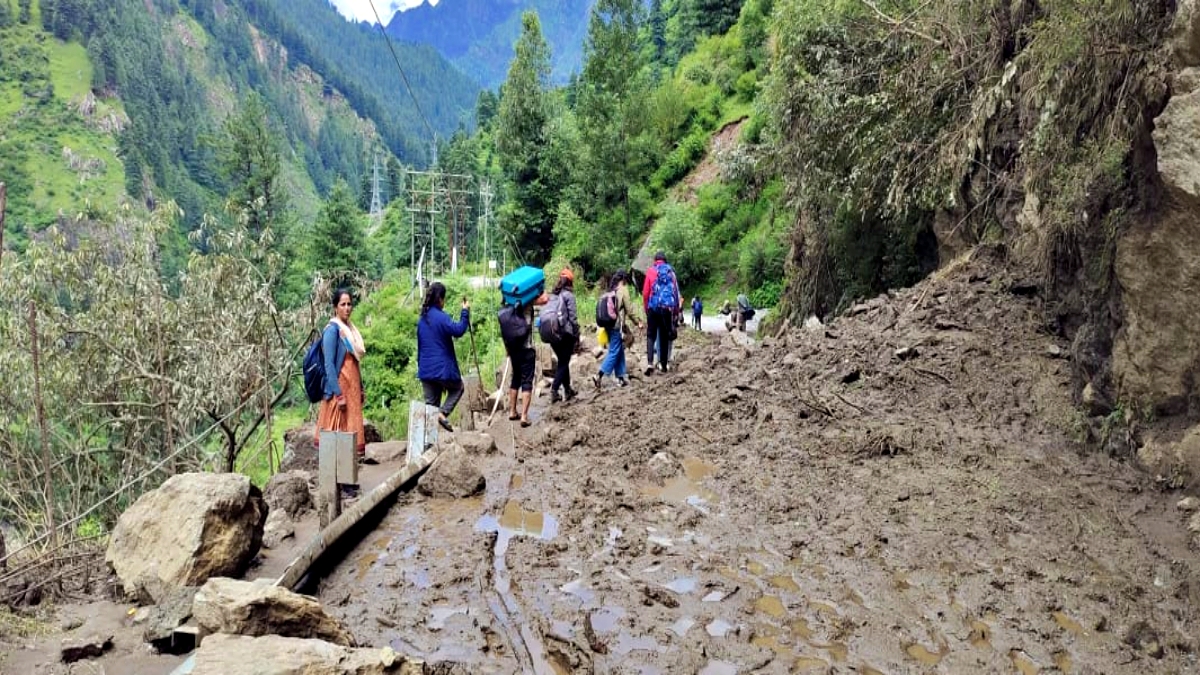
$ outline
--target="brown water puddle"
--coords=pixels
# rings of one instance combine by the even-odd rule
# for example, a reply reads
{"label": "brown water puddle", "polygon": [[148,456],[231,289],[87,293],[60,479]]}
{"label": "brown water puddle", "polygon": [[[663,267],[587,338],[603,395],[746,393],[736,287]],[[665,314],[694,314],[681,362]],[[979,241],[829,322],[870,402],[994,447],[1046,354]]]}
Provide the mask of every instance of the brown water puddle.
{"label": "brown water puddle", "polygon": [[990,626],[982,621],[978,620],[973,620],[969,622],[970,628],[970,632],[968,638],[972,645],[978,648],[984,648],[991,649],[992,646],[990,641],[992,632]]}
{"label": "brown water puddle", "polygon": [[1075,637],[1079,637],[1083,635],[1084,631],[1082,624],[1065,613],[1061,611],[1056,611],[1052,613],[1053,620],[1064,630]]}
{"label": "brown water puddle", "polygon": [[905,646],[905,651],[909,656],[923,665],[929,667],[937,666],[949,652],[947,645],[942,647],[935,653],[919,643],[913,643]]}
{"label": "brown water puddle", "polygon": [[681,502],[697,505],[704,503],[714,503],[718,501],[718,496],[712,491],[702,486],[701,481],[716,474],[717,470],[715,466],[706,463],[696,457],[690,457],[682,459],[683,474],[666,481],[662,487],[653,486],[642,489],[647,496],[655,497],[667,502]]}
{"label": "brown water puddle", "polygon": [[1021,650],[1014,649],[1009,652],[1009,656],[1014,666],[1021,675],[1037,675],[1041,672],[1039,666]]}

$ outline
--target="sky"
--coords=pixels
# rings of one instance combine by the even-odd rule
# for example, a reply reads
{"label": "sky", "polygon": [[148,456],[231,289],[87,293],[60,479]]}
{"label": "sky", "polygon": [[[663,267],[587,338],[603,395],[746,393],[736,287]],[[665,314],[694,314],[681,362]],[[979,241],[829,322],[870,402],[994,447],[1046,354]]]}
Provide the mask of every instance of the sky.
{"label": "sky", "polygon": [[[347,18],[357,21],[364,21],[375,23],[375,15],[372,9],[370,0],[331,0],[332,4]],[[426,0],[374,0],[374,6],[379,12],[380,16],[386,25],[396,11],[403,11],[419,5]],[[439,0],[428,0],[431,4],[436,5]]]}

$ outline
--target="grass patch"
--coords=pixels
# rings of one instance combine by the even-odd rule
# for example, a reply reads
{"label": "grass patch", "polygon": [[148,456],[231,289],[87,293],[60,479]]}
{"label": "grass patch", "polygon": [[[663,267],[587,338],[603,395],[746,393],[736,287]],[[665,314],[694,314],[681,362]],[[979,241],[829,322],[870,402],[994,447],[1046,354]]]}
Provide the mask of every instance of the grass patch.
{"label": "grass patch", "polygon": [[271,464],[271,450],[268,446],[268,439],[272,445],[276,463],[281,461],[284,453],[284,435],[286,431],[301,425],[308,419],[309,406],[276,409],[268,438],[265,422],[247,445],[235,464],[236,472],[248,476],[256,486],[264,487],[273,474]]}
{"label": "grass patch", "polygon": [[69,104],[80,100],[90,92],[93,69],[84,46],[74,42],[62,42],[58,40],[46,40],[46,46],[49,58],[49,74],[56,98]]}

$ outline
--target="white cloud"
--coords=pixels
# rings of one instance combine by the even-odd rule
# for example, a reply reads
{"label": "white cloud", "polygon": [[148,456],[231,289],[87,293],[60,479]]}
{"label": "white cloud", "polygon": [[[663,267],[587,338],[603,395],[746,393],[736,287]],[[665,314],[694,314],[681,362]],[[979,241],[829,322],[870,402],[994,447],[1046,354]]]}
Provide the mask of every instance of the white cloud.
{"label": "white cloud", "polygon": [[[331,0],[332,4],[347,18],[356,21],[366,21],[374,24],[376,20],[371,4],[371,0]],[[421,4],[427,0],[373,0],[375,9],[377,9],[381,18],[385,24],[389,22],[394,14],[399,11],[403,11]],[[436,5],[439,0],[428,0],[431,4]]]}

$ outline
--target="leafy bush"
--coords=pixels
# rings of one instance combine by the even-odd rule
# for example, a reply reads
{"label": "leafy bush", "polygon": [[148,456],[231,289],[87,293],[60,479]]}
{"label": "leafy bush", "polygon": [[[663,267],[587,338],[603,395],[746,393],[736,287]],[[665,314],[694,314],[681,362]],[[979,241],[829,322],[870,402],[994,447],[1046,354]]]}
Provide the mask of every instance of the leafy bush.
{"label": "leafy bush", "polygon": [[778,303],[782,296],[783,290],[783,285],[781,281],[771,281],[754,290],[749,294],[749,298],[753,307],[758,308],[773,308]]}
{"label": "leafy bush", "polygon": [[682,204],[674,203],[667,206],[651,234],[651,241],[654,247],[666,251],[670,262],[676,271],[681,286],[693,285],[702,282],[710,268],[713,251],[704,230],[693,210]]}

